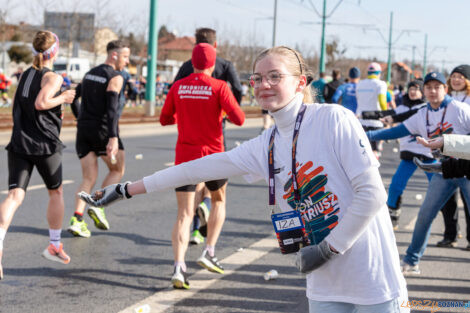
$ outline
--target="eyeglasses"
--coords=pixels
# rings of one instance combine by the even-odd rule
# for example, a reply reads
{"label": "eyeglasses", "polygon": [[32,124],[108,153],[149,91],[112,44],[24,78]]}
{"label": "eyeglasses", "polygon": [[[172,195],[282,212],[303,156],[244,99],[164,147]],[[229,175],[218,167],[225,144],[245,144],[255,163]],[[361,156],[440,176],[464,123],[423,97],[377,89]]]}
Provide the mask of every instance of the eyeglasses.
{"label": "eyeglasses", "polygon": [[259,74],[255,74],[251,75],[250,80],[250,85],[255,88],[258,88],[262,83],[263,77],[265,77],[269,85],[274,86],[278,85],[282,78],[286,76],[298,76],[300,75],[285,74],[277,72],[269,72],[268,74],[264,75]]}

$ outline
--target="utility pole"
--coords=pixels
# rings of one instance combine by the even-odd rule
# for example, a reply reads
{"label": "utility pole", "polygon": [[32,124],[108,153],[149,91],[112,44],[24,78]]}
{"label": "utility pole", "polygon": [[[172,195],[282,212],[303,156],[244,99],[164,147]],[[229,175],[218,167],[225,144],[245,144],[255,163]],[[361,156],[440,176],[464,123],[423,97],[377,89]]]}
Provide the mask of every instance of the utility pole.
{"label": "utility pole", "polygon": [[323,12],[321,18],[322,16],[322,30],[321,43],[321,47],[320,62],[319,71],[320,73],[325,72],[325,59],[326,49],[325,36],[326,16],[326,8],[327,0],[323,0]]}
{"label": "utility pole", "polygon": [[272,47],[275,47],[276,45],[276,32],[277,14],[277,4],[278,0],[274,0],[274,7],[273,24],[273,32],[272,43]]}
{"label": "utility pole", "polygon": [[157,59],[157,25],[157,0],[150,0],[150,13],[149,34],[148,45],[147,68],[147,77],[145,99],[146,97],[145,106],[145,113],[147,116],[151,116],[155,115],[155,87]]}
{"label": "utility pole", "polygon": [[387,74],[387,82],[390,83],[391,81],[392,62],[391,48],[392,46],[392,35],[393,17],[393,12],[391,12],[390,15],[389,37],[388,46],[388,55]]}
{"label": "utility pole", "polygon": [[330,17],[343,1],[344,0],[339,0],[336,5],[327,16],[326,10],[327,0],[323,0],[323,7],[322,14],[320,14],[313,4],[312,0],[309,0],[309,2],[316,13],[322,20],[322,34],[321,38],[320,57],[319,71],[320,73],[325,71],[325,64],[326,46],[325,37],[326,19]]}
{"label": "utility pole", "polygon": [[428,37],[427,33],[425,34],[424,49],[423,66],[423,78],[425,77],[427,70],[427,63],[426,65],[427,59],[426,61],[427,53],[427,41]]}
{"label": "utility pole", "polygon": [[404,33],[419,32],[418,30],[413,30],[409,29],[401,30],[401,31],[398,36],[397,35],[394,41],[392,37],[393,33],[393,12],[390,12],[389,38],[387,40],[379,28],[373,28],[370,30],[374,30],[379,33],[381,37],[387,45],[388,52],[387,73],[387,82],[391,82],[392,62],[392,48],[395,44],[401,37]]}

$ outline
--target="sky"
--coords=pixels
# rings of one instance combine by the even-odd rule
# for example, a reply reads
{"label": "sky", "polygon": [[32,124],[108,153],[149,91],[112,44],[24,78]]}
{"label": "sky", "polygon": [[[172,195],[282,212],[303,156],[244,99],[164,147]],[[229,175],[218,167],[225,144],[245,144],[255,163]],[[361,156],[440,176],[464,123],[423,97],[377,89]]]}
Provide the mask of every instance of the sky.
{"label": "sky", "polygon": [[[445,69],[449,71],[459,64],[469,63],[470,41],[464,37],[470,28],[470,0],[326,0],[327,23],[326,28],[326,41],[337,40],[346,57],[357,58],[376,58],[381,61],[386,61],[388,56],[387,44],[389,36],[390,14],[393,10],[392,47],[393,61],[412,60],[412,47],[415,46],[415,63],[423,64],[425,35],[428,34],[427,55],[427,65],[433,64],[440,70]],[[234,43],[254,43],[268,47],[272,44],[274,0],[157,0],[157,26],[166,25],[169,30],[176,31],[179,36],[187,35],[192,36],[196,27],[210,27],[218,30],[218,40],[228,40]],[[94,12],[102,5],[101,12],[108,11],[128,30],[137,33],[148,33],[148,27],[150,0],[56,0],[1,0],[10,6],[7,22],[23,20],[37,24],[42,22],[41,7],[48,5],[50,11],[73,9],[85,12]],[[321,18],[317,12],[322,12],[324,0],[277,0],[276,45],[286,45],[299,48],[304,55],[312,55],[320,52],[321,30]]]}

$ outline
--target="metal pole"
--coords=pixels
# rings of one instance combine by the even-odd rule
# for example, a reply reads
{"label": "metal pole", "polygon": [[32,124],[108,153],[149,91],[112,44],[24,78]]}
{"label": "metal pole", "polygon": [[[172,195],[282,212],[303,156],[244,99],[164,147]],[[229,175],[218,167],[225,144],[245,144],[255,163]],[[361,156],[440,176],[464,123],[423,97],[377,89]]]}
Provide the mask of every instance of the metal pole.
{"label": "metal pole", "polygon": [[145,98],[146,98],[145,107],[145,113],[147,116],[151,116],[155,115],[155,87],[157,59],[157,0],[150,0],[150,13],[149,34],[148,45],[147,68],[147,78]]}
{"label": "metal pole", "polygon": [[423,75],[422,73],[423,78],[424,78],[427,72],[426,62],[428,61],[426,59],[427,55],[427,40],[428,36],[426,32],[425,37],[424,50],[423,67]]}
{"label": "metal pole", "polygon": [[412,72],[411,75],[411,79],[414,80],[415,78],[414,74],[415,68],[415,54],[416,46],[413,46],[412,49],[412,61],[411,68]]}
{"label": "metal pole", "polygon": [[322,25],[321,47],[320,60],[319,71],[320,73],[325,72],[325,57],[326,51],[325,36],[326,16],[326,5],[327,0],[324,0],[323,3]]}
{"label": "metal pole", "polygon": [[389,32],[388,51],[388,55],[387,74],[387,82],[390,83],[391,81],[392,62],[391,48],[392,46],[392,36],[393,18],[393,12],[391,12],[390,15],[390,27]]}
{"label": "metal pole", "polygon": [[275,47],[276,45],[276,32],[277,14],[277,4],[278,0],[274,0],[274,7],[273,24],[273,34],[272,43],[272,47]]}

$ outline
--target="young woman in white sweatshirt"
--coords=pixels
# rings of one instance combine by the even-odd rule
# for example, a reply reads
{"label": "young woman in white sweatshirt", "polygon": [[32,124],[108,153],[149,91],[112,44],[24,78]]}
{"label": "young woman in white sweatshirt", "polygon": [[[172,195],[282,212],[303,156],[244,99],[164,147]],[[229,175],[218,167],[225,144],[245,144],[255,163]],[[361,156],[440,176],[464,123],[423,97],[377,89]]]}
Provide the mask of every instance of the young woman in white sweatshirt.
{"label": "young woman in white sweatshirt", "polygon": [[[250,182],[263,179],[269,182],[271,193],[279,210],[283,212],[299,211],[311,244],[299,250],[296,263],[300,271],[307,274],[307,294],[310,312],[379,312],[383,313],[410,312],[402,303],[407,300],[406,283],[400,271],[399,256],[386,204],[386,194],[378,169],[379,164],[372,151],[368,140],[359,122],[352,112],[337,105],[323,104],[312,104],[312,96],[307,82],[310,75],[300,53],[287,47],[280,46],[263,51],[255,60],[251,81],[256,98],[262,109],[269,110],[277,124],[270,130],[230,151],[212,155],[163,170],[132,183],[116,184],[95,192],[94,196],[82,195],[87,202],[102,206],[139,194],[168,189],[187,184],[239,175],[243,175]],[[260,209],[265,209],[268,203],[256,203]]]}

